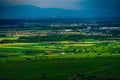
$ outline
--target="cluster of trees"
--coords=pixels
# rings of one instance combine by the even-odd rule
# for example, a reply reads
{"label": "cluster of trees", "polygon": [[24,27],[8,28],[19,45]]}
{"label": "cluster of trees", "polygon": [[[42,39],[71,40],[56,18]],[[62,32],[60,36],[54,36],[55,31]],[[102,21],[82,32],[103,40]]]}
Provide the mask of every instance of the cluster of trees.
{"label": "cluster of trees", "polygon": [[1,41],[0,42],[1,43],[15,43],[19,41],[15,40],[9,40],[5,39]]}
{"label": "cluster of trees", "polygon": [[19,38],[18,41],[29,42],[34,42],[47,41],[59,41],[72,40],[79,40],[80,38],[80,36],[76,35],[48,35],[46,36],[24,36]]}
{"label": "cluster of trees", "polygon": [[22,36],[20,37],[16,40],[4,40],[0,41],[0,43],[8,43],[21,42],[42,42],[55,41],[77,41],[87,39],[96,39],[103,40],[107,38],[106,36],[92,36],[82,35],[76,34],[78,35],[74,34],[69,34],[71,35],[65,34],[59,35],[55,34],[57,35],[53,35],[41,36]]}
{"label": "cluster of trees", "polygon": [[48,35],[46,36],[25,36],[19,37],[18,42],[35,42],[48,41],[77,41],[83,39],[98,39],[105,38],[107,37],[103,37],[101,36],[102,37],[98,36],[92,36],[78,35]]}
{"label": "cluster of trees", "polygon": [[17,57],[19,55],[15,54],[0,54],[0,58],[3,57]]}
{"label": "cluster of trees", "polygon": [[6,37],[8,35],[2,34],[0,34],[0,37]]}
{"label": "cluster of trees", "polygon": [[40,50],[25,50],[24,53],[26,55],[35,55],[40,53],[44,53],[44,51]]}

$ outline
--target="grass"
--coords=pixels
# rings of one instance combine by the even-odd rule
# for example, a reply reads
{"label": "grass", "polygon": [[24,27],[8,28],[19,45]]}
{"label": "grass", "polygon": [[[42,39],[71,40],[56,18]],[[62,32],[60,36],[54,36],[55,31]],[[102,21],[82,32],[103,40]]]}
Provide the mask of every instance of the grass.
{"label": "grass", "polygon": [[22,60],[24,61],[19,60],[1,61],[0,64],[1,64],[0,69],[0,78],[3,79],[18,80],[33,80],[31,79],[40,80],[45,80],[41,77],[46,74],[48,79],[53,80],[51,79],[57,80],[61,78],[61,77],[66,79],[70,77],[75,75],[76,74],[80,74],[78,73],[84,72],[86,77],[93,76],[93,75],[98,77],[115,78],[120,79],[119,74],[120,70],[118,69],[120,66],[119,61],[120,63],[120,55],[118,56],[109,57],[105,57],[97,58],[98,57],[90,58],[82,58],[76,59],[76,58],[73,60],[69,60],[68,58],[64,59],[50,59],[32,60]]}
{"label": "grass", "polygon": [[[101,42],[98,43],[90,42],[83,43],[79,42],[68,42],[64,41],[66,42],[52,42],[32,43],[21,43],[1,44],[0,47],[0,54],[3,55],[9,55],[6,57],[0,57],[0,79],[3,80],[49,80],[70,80],[70,79],[74,80],[76,79],[71,79],[76,75],[82,73],[84,73],[86,79],[91,80],[110,80],[108,79],[115,80],[120,80],[120,63],[120,54],[116,52],[120,47],[119,42],[109,42],[107,45],[106,43],[104,44]],[[26,50],[35,52],[35,50],[37,54],[27,55],[25,53]],[[64,51],[65,55],[61,55],[60,53]],[[18,56],[9,56],[12,55],[15,54]],[[47,53],[47,55],[44,55],[44,53]],[[94,78],[94,79],[91,78],[95,77]]]}

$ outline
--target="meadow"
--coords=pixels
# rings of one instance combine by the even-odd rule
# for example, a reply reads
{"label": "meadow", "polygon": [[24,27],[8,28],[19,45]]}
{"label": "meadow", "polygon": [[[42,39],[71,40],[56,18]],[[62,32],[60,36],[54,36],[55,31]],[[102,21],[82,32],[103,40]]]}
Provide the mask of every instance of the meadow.
{"label": "meadow", "polygon": [[0,44],[0,80],[120,80],[120,68],[120,42],[118,41],[98,41],[94,40],[90,41],[91,40],[87,40],[83,42],[77,41],[79,42],[71,41],[61,41],[51,42],[23,43],[8,43]]}

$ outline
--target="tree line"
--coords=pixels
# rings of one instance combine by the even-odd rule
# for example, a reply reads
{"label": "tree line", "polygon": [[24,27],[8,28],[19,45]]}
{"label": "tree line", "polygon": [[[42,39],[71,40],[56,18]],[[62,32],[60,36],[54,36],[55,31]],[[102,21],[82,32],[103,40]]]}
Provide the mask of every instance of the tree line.
{"label": "tree line", "polygon": [[87,39],[101,39],[102,40],[110,37],[102,36],[89,36],[85,35],[73,34],[69,34],[71,35],[65,34],[59,35],[55,34],[57,35],[53,35],[41,36],[22,36],[20,37],[16,40],[4,40],[0,41],[0,43],[8,43],[21,42],[43,42],[56,41],[77,41]]}

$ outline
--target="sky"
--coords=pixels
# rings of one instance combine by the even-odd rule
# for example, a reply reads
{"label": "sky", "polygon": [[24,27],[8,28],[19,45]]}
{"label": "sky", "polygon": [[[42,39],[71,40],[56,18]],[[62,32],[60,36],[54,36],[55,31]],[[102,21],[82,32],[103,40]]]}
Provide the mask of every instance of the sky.
{"label": "sky", "polygon": [[0,6],[1,4],[4,5],[32,5],[45,8],[60,8],[64,9],[79,10],[97,10],[95,11],[99,10],[103,10],[107,11],[106,10],[110,11],[111,9],[111,11],[118,10],[120,6],[120,0],[0,0]]}

